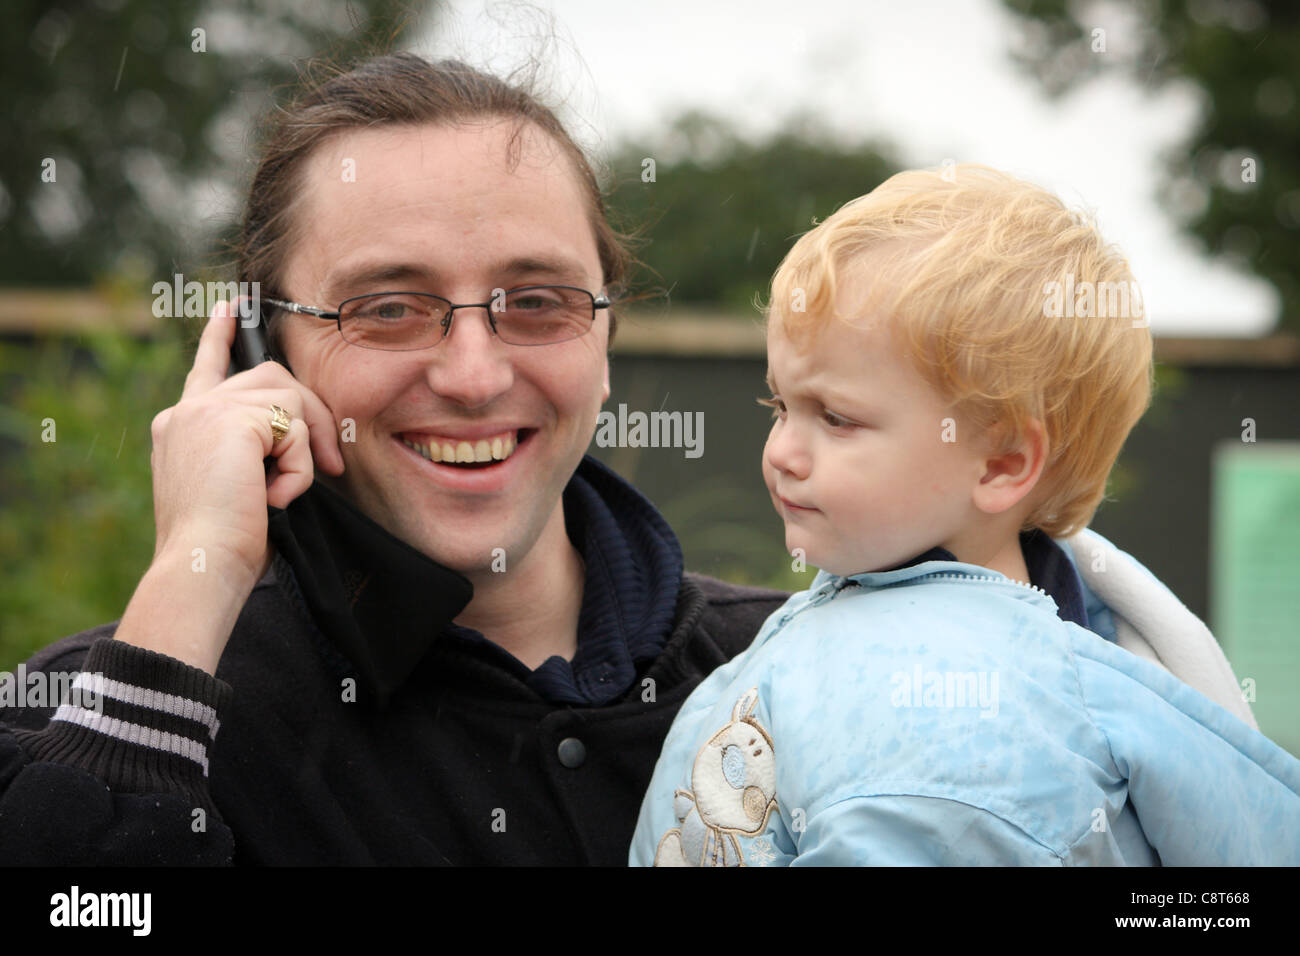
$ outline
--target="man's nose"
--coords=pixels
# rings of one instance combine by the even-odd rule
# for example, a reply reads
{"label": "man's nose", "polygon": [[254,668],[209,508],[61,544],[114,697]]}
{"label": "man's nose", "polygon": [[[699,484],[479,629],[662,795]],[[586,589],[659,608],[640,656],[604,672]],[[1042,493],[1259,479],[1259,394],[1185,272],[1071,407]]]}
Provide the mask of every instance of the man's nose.
{"label": "man's nose", "polygon": [[452,312],[450,324],[439,344],[431,350],[427,374],[430,387],[437,394],[470,408],[486,405],[512,387],[514,374],[512,348],[499,340],[492,330],[487,307],[461,307]]}

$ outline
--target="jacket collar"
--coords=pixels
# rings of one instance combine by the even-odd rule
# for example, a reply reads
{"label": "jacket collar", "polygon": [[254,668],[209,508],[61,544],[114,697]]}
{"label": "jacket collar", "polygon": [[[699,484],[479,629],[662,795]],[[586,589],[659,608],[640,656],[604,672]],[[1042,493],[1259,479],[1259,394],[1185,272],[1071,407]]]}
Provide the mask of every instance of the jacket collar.
{"label": "jacket collar", "polygon": [[341,495],[317,481],[283,510],[268,505],[268,535],[277,553],[273,566],[277,579],[292,597],[303,603],[318,631],[350,662],[363,692],[383,703],[423,656],[444,626],[470,602],[473,587],[467,578],[441,565],[388,532]]}
{"label": "jacket collar", "polygon": [[822,599],[847,587],[856,586],[875,589],[901,584],[925,576],[939,574],[971,578],[1001,579],[1023,599],[1049,604],[1061,619],[1089,628],[1089,619],[1086,609],[1082,582],[1070,556],[1049,536],[1037,530],[1020,533],[1020,543],[1032,584],[1028,587],[1014,582],[1003,574],[988,568],[958,561],[953,554],[942,548],[935,547],[892,569],[841,576],[819,571],[809,587],[810,594]]}

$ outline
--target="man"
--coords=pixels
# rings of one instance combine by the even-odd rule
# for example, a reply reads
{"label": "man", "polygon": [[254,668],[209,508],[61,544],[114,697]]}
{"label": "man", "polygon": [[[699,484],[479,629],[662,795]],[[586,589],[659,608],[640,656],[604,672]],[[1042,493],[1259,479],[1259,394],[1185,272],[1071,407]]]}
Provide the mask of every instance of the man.
{"label": "man", "polygon": [[650,503],[585,452],[608,391],[609,289],[621,279],[627,256],[608,227],[590,167],[552,115],[525,92],[465,67],[402,54],[375,59],[310,91],[283,114],[266,143],[245,216],[240,274],[274,293],[273,345],[281,360],[225,378],[237,319],[218,306],[205,329],[181,400],[153,421],[157,553],[120,621],[59,642],[35,656],[28,670],[79,671],[88,700],[3,716],[0,728],[0,858],[12,863],[623,863],[643,792],[676,707],[708,672],[744,648],[785,595],[684,575],[677,539]]}

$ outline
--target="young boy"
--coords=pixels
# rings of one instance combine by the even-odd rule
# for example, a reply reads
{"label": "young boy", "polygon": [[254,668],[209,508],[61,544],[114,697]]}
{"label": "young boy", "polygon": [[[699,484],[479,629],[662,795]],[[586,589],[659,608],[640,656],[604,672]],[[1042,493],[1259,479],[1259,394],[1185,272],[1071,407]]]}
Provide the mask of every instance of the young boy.
{"label": "young boy", "polygon": [[1256,731],[1230,669],[1206,629],[1145,569],[1086,528],[1124,440],[1149,403],[1153,347],[1127,263],[1089,223],[1043,190],[982,167],[959,166],[944,173],[903,172],[837,212],[797,242],[773,278],[768,331],[769,384],[775,417],[762,468],[791,552],[821,571],[765,623],[750,649],[710,675],[686,701],[672,725],[642,808],[629,859],[639,865],[884,864],[1300,864],[1300,763]]}

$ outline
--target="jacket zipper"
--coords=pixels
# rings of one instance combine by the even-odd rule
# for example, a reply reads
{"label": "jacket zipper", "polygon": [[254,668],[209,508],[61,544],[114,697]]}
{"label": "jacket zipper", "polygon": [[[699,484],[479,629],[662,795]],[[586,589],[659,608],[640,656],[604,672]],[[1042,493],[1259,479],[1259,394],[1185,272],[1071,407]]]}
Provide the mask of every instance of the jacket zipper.
{"label": "jacket zipper", "polygon": [[963,574],[951,572],[933,572],[928,574],[920,575],[916,580],[929,578],[931,579],[964,580],[988,582],[999,584],[1009,584],[1019,587],[1028,589],[1050,599],[1050,595],[1040,587],[1004,577],[995,578],[987,575]]}
{"label": "jacket zipper", "polygon": [[[974,581],[1006,585],[1007,584],[1033,591],[1055,604],[1055,600],[1043,588],[1004,577],[939,571],[920,575],[907,581],[883,586],[887,588],[904,585],[924,579]],[[839,582],[833,582],[811,597],[807,604],[793,611],[783,614],[778,622],[782,627],[798,614],[811,607],[817,607],[832,599],[844,590],[853,587],[859,588],[865,586],[856,581],[850,580],[843,580]]]}

